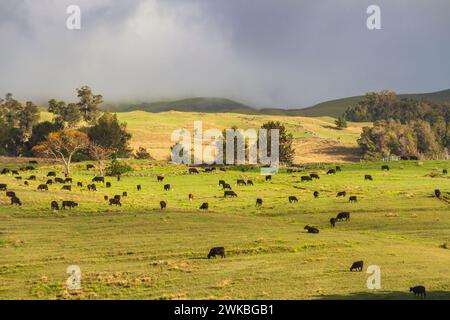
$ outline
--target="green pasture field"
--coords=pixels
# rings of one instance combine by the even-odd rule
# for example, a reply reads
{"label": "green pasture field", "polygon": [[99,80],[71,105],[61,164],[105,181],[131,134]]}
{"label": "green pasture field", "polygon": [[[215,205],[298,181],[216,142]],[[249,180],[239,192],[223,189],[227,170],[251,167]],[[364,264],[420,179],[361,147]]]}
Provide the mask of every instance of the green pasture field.
{"label": "green pasture field", "polygon": [[[97,182],[98,192],[88,192],[86,186],[96,173],[85,169],[86,163],[73,164],[73,191],[62,191],[59,184],[50,185],[50,191],[38,191],[37,186],[47,180],[46,172],[56,170],[62,178],[60,165],[40,164],[35,171],[20,172],[24,179],[31,175],[37,175],[37,181],[30,181],[28,186],[11,175],[0,175],[0,183],[4,183],[22,200],[22,207],[11,206],[3,190],[0,195],[0,299],[413,299],[408,287],[424,284],[428,291],[427,299],[450,299],[450,178],[441,171],[449,166],[449,161],[402,161],[389,163],[391,171],[381,171],[381,163],[341,164],[342,172],[326,176],[326,170],[332,166],[308,168],[302,173],[287,174],[284,168],[267,183],[257,168],[246,171],[234,167],[223,172],[186,175],[187,168],[159,162],[129,161],[134,170],[117,182],[115,178],[106,177],[113,185],[109,190]],[[82,275],[82,290],[66,290],[67,267],[71,265],[79,265]],[[368,265],[378,265],[381,269],[381,290],[369,290],[366,285]],[[50,203],[54,201],[71,200],[79,203],[78,208],[56,211],[50,210]],[[239,198],[225,199],[217,182],[222,179],[230,183]],[[110,207],[103,197],[119,194],[128,191],[122,207]],[[207,259],[209,248],[224,245],[227,258]],[[328,221],[342,211],[350,211],[350,222],[339,222],[333,229]],[[321,180],[300,183],[300,176],[313,172],[319,173]],[[365,260],[364,272],[349,272],[351,263],[358,260]],[[255,186],[236,186],[236,179],[252,179]],[[308,234],[304,229],[305,224],[320,228],[320,234]],[[209,203],[209,211],[198,210],[203,201]],[[159,207],[159,200],[167,201],[168,208],[162,211]],[[3,163],[0,167],[17,169],[20,165]],[[336,198],[337,191],[347,191],[347,198]],[[296,196],[300,202],[289,204],[287,196]],[[358,203],[349,203],[348,195],[357,195]],[[442,190],[442,199],[434,197],[434,189]],[[255,207],[256,197],[264,200],[262,207]],[[164,183],[157,182],[156,175],[165,175]],[[364,174],[371,174],[374,181],[364,181]],[[167,182],[173,189],[167,192],[162,189]],[[320,191],[319,199],[313,197],[313,191]],[[195,195],[193,202],[188,200],[189,192]],[[76,186],[78,181],[83,182],[83,189]],[[135,190],[139,183],[142,191]]]}

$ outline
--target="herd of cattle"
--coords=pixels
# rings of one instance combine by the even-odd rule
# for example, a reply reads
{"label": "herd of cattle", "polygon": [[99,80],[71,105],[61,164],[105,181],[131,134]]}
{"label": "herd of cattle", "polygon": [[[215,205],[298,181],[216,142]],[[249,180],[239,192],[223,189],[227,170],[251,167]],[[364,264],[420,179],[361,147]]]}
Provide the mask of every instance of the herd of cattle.
{"label": "herd of cattle", "polygon": [[[66,175],[62,178],[58,177],[56,172],[52,171],[46,174],[47,180],[45,184],[39,184],[36,190],[45,191],[49,191],[48,185],[61,184],[61,189],[67,191],[72,191],[73,179]],[[0,171],[0,175],[12,174],[19,181],[24,180],[24,185],[29,186],[29,181],[37,181],[36,175],[31,175],[25,179],[20,175],[20,172],[32,171],[36,169],[31,164],[37,164],[36,160],[30,162],[30,165],[21,167],[18,171],[6,168]],[[88,191],[97,192],[97,187],[96,183],[100,183],[107,188],[112,188],[111,182],[105,181],[105,177],[99,176],[95,176],[90,183],[86,185]],[[0,191],[5,191],[7,196],[10,200],[12,205],[22,206],[22,202],[14,191],[8,190],[8,185],[0,182]],[[51,210],[70,209],[78,207],[78,202],[66,200],[61,203],[61,207],[57,201],[51,201],[50,206]],[[238,196],[236,192],[232,190],[231,184],[223,180],[219,180],[218,184],[222,189],[224,198],[237,198]],[[104,200],[108,202],[110,206],[122,206],[121,200],[129,195],[126,191],[119,195],[115,195],[114,197],[104,196]],[[350,212],[339,212],[336,217],[332,217],[329,222],[334,229],[337,222],[346,221],[350,221]],[[225,258],[225,247],[213,247],[207,255],[208,259],[218,256]],[[313,172],[300,177],[300,182],[306,182],[320,179],[319,173]],[[425,289],[423,286],[411,287],[410,291],[417,295],[426,297]],[[236,186],[254,186],[253,180],[237,179]],[[352,264],[349,271],[362,271],[364,262],[358,261]],[[317,234],[321,231],[316,227],[307,225],[303,228],[308,232],[306,233]],[[334,175],[343,170],[339,165],[325,172],[328,175]],[[187,174],[200,174],[200,171],[196,168],[189,168]],[[201,210],[209,210],[209,203],[204,201],[199,208]],[[299,199],[295,196],[288,196],[289,203],[297,203]],[[347,191],[338,191],[335,197],[347,197]],[[162,211],[167,208],[167,201],[160,201],[160,207]],[[209,167],[204,169],[204,172],[215,172],[217,167]],[[354,195],[349,195],[349,202],[357,202],[358,198]],[[256,198],[256,206],[261,207],[264,199]],[[436,188],[434,193],[437,198],[441,198],[442,192]],[[373,177],[367,174],[363,176],[365,181],[373,181]],[[171,184],[164,184],[163,188],[166,192],[171,190]],[[164,182],[164,175],[157,175],[157,182]],[[383,165],[380,170],[387,171],[391,170],[389,165]],[[264,181],[272,181],[272,176],[267,174]],[[299,171],[292,169],[287,169],[287,173],[291,174]],[[77,188],[83,188],[83,182],[76,182]],[[194,200],[194,196],[191,192],[188,196],[189,201]],[[320,195],[318,191],[314,191],[313,195],[316,199]],[[89,163],[85,169],[89,170],[95,167]],[[137,185],[136,187],[137,191],[141,191],[143,186]],[[219,171],[226,171],[225,167],[221,167]],[[447,169],[443,169],[443,174],[447,174]],[[120,175],[116,180],[120,182]]]}

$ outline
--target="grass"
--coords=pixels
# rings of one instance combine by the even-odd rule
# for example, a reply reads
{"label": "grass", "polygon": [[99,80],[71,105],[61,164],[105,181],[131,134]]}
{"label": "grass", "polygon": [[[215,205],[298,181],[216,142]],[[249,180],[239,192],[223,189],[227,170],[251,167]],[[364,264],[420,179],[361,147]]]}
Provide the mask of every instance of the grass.
{"label": "grass", "polygon": [[[0,176],[0,183],[7,183],[23,202],[23,207],[11,207],[3,191],[0,197],[0,299],[396,299],[413,298],[408,292],[408,287],[420,284],[427,287],[429,299],[450,299],[450,252],[445,244],[450,241],[450,208],[448,203],[433,197],[434,189],[439,188],[447,198],[450,187],[450,178],[436,173],[447,167],[449,162],[391,162],[391,172],[381,172],[379,163],[342,165],[343,171],[335,176],[325,176],[325,167],[309,168],[307,172],[318,171],[322,179],[309,183],[296,182],[303,173],[274,175],[272,182],[266,182],[256,169],[244,172],[236,168],[215,174],[185,175],[186,168],[148,161],[129,161],[135,170],[119,182],[111,178],[112,189],[100,186],[97,194],[75,187],[73,192],[62,191],[60,185],[51,185],[49,193],[35,190],[38,184],[46,181],[45,172],[55,169],[53,165],[41,164],[35,173],[39,179],[27,186],[10,176]],[[351,262],[362,259],[368,264],[380,265],[382,274],[382,289],[374,292],[366,288],[366,273],[348,272]],[[70,291],[65,288],[66,270],[69,265],[79,265],[82,272],[82,291]],[[50,200],[76,200],[80,205],[77,209],[54,212],[50,211]],[[89,182],[95,173],[84,170],[86,163],[76,164],[73,174],[74,181]],[[129,192],[121,208],[111,207],[102,199],[104,195],[112,195]],[[240,196],[236,199],[225,199],[217,181],[224,178]],[[351,211],[351,222],[339,222],[336,228],[331,229],[328,220],[341,211]],[[226,246],[227,259],[205,259],[212,246]],[[334,197],[340,189],[359,197],[359,202],[351,205],[346,199]],[[163,183],[156,182],[157,174],[163,174],[174,190],[163,192]],[[254,179],[255,186],[239,187],[234,183],[237,178]],[[318,235],[307,234],[302,228],[307,224],[318,227],[321,231]],[[300,199],[299,204],[289,204],[286,198],[293,194]],[[201,212],[198,208],[202,202],[209,202],[210,212]],[[168,210],[159,210],[159,200],[167,200]],[[373,174],[374,182],[364,182],[363,174]],[[254,207],[257,196],[264,199],[262,208]],[[1,167],[17,168],[19,164],[5,163]],[[195,193],[194,201],[188,202],[188,193]],[[315,200],[312,194],[317,189],[321,196]],[[142,184],[143,191],[136,191],[136,184]]]}
{"label": "grass", "polygon": [[[309,118],[304,117],[257,115],[247,115],[236,113],[221,113],[183,112],[173,111],[157,113],[152,113],[143,111],[117,112],[119,120],[126,123],[128,131],[133,134],[130,145],[135,151],[140,147],[145,147],[156,160],[167,160],[170,156],[170,147],[176,143],[170,139],[172,132],[182,128],[189,130],[192,137],[194,130],[194,121],[203,121],[203,132],[212,128],[222,130],[236,126],[241,129],[259,129],[263,123],[270,121],[281,121],[287,128],[288,132],[292,133],[294,137],[294,146],[297,151],[294,161],[298,163],[329,162],[345,162],[359,160],[360,157],[356,141],[360,135],[362,128],[371,124],[365,123],[348,123],[349,127],[342,130],[336,129],[333,118],[329,117]],[[51,120],[52,116],[47,112],[41,111],[41,120]]]}

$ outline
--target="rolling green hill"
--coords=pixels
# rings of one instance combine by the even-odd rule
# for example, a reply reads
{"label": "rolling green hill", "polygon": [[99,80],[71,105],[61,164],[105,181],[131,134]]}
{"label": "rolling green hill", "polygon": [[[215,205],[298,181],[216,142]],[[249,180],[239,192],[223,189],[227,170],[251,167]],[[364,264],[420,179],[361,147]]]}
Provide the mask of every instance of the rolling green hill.
{"label": "rolling green hill", "polygon": [[[297,116],[310,117],[320,117],[325,116],[336,117],[342,114],[347,108],[356,104],[361,100],[363,96],[355,96],[323,102],[308,108],[298,109],[292,109],[270,108],[259,109],[225,98],[214,98],[201,97],[171,101],[166,101],[147,103],[121,104],[110,105],[104,109],[116,112],[136,111],[159,112],[173,111],[190,112],[221,113],[231,113],[261,115]],[[437,103],[450,103],[450,89],[431,93],[417,94],[402,94],[398,96],[401,98],[409,98],[419,100],[426,100]]]}
{"label": "rolling green hill", "polygon": [[[364,96],[356,96],[352,97],[334,100],[324,102],[308,108],[297,110],[291,110],[296,115],[311,117],[326,116],[336,117],[342,114],[349,106],[353,106],[357,104]],[[450,103],[450,89],[431,93],[417,94],[400,94],[398,98],[407,98],[417,100],[425,100],[430,101],[436,103]]]}

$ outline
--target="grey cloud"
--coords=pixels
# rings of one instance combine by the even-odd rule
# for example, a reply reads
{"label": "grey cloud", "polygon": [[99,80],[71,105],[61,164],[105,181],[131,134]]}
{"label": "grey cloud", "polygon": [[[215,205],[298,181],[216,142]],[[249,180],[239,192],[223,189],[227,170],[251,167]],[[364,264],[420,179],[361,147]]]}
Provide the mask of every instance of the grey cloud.
{"label": "grey cloud", "polygon": [[[0,15],[0,38],[3,44],[0,50],[0,93],[13,92],[21,99],[45,100],[51,97],[73,99],[73,89],[87,83],[111,101],[123,101],[152,100],[193,96],[223,96],[233,98],[258,106],[275,106],[292,107],[307,106],[327,99],[360,94],[370,90],[389,88],[402,92],[431,91],[450,87],[450,71],[448,31],[450,27],[450,2],[446,0],[380,0],[376,2],[382,9],[382,31],[369,31],[365,26],[367,6],[374,2],[363,0],[258,0],[142,0],[138,1],[112,0],[79,1],[25,0],[2,0]],[[82,8],[82,31],[70,31],[65,28],[65,7],[75,2]]]}

